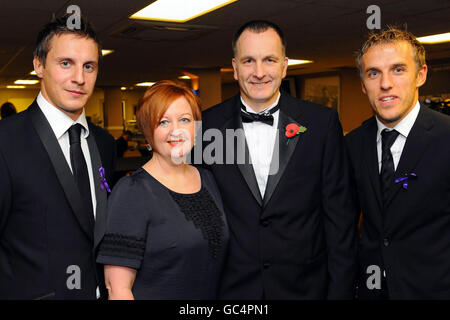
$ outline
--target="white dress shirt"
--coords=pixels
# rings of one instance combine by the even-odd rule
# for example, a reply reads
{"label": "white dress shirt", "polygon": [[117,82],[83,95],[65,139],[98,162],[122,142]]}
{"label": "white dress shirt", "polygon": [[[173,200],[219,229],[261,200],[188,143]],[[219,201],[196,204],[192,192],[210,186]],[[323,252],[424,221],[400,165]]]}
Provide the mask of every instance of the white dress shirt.
{"label": "white dress shirt", "polygon": [[[273,113],[274,121],[272,126],[258,121],[250,122],[248,123],[244,122],[243,125],[246,140],[250,155],[251,162],[253,167],[260,192],[262,197],[264,197],[267,182],[277,133],[279,114],[279,109]],[[274,103],[262,111],[257,112],[244,102],[241,96],[241,102],[249,113],[263,113],[271,109],[277,105],[280,97],[280,92],[275,102]]]}
{"label": "white dress shirt", "polygon": [[96,200],[94,179],[89,150],[86,138],[89,136],[89,130],[84,110],[76,121],[73,120],[60,110],[48,102],[43,96],[41,92],[40,92],[37,98],[37,103],[50,125],[58,141],[70,169],[72,170],[70,158],[70,146],[68,130],[71,126],[79,122],[83,127],[80,139],[81,141],[81,148],[84,155],[87,166],[90,183],[91,195],[93,208],[94,220],[96,216]]}
{"label": "white dress shirt", "polygon": [[390,130],[394,129],[399,132],[399,134],[390,149],[392,154],[394,164],[394,168],[396,171],[407,138],[409,133],[413,126],[417,118],[418,114],[420,110],[420,104],[418,100],[414,107],[405,118],[400,121],[394,128],[388,128],[376,118],[378,128],[377,133],[377,150],[378,158],[379,172],[381,172],[382,160],[381,162],[382,152],[382,145],[381,132],[386,128]]}

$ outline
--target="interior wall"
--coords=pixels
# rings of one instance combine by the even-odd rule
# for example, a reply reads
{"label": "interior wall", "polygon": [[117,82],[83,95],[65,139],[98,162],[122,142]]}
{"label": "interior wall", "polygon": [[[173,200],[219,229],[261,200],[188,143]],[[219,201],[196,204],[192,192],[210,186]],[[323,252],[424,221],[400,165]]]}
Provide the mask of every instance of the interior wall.
{"label": "interior wall", "polygon": [[[40,89],[0,89],[0,105],[5,102],[9,102],[13,103],[16,108],[17,112],[20,112],[26,110],[36,98],[39,93]],[[96,124],[103,126],[103,109],[102,107],[104,98],[104,94],[102,89],[96,88],[93,93],[86,106],[86,116],[91,117],[91,121]]]}
{"label": "interior wall", "polygon": [[444,94],[450,94],[450,68],[437,68],[429,67],[426,81],[424,85],[419,89],[419,93],[421,96],[430,95],[436,95],[436,96]]}
{"label": "interior wall", "polygon": [[338,106],[339,117],[345,134],[360,126],[364,121],[372,116],[372,110],[365,95],[362,93],[359,76],[356,70],[350,68],[331,73],[302,75],[296,77],[296,90],[299,97],[303,99],[304,97],[304,79],[312,77],[322,77],[338,76],[340,85],[339,90],[339,108]]}
{"label": "interior wall", "polygon": [[6,102],[11,102],[15,107],[18,112],[24,111],[32,103],[39,93],[39,89],[0,89],[0,105]]}
{"label": "interior wall", "polygon": [[229,83],[222,83],[222,101],[224,101],[230,98],[239,93],[239,86],[237,81]]}

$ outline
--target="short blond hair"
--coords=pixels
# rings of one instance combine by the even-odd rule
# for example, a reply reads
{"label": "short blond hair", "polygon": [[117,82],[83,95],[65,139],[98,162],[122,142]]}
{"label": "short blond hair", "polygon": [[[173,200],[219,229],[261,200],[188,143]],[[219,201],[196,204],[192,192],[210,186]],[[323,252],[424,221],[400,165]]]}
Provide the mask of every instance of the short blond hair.
{"label": "short blond hair", "polygon": [[362,79],[362,68],[361,64],[362,56],[372,47],[376,45],[390,43],[395,43],[400,41],[404,41],[408,42],[411,46],[413,51],[413,56],[416,66],[416,71],[418,71],[422,66],[426,64],[425,55],[425,49],[422,44],[418,41],[414,35],[406,30],[402,30],[396,27],[392,26],[388,26],[387,28],[378,32],[372,32],[368,35],[368,39],[364,43],[361,49],[357,53],[356,59],[356,63],[359,73]]}

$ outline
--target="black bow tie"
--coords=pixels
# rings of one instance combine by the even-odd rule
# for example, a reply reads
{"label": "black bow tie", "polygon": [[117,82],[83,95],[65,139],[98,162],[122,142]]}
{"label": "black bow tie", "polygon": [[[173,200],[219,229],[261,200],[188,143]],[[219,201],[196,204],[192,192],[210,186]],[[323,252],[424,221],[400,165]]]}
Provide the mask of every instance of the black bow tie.
{"label": "black bow tie", "polygon": [[274,113],[279,110],[279,106],[277,105],[268,111],[261,113],[255,114],[257,113],[250,113],[246,111],[244,106],[242,106],[241,113],[242,122],[248,123],[251,122],[257,121],[262,122],[271,126],[273,125],[274,120],[273,113]]}

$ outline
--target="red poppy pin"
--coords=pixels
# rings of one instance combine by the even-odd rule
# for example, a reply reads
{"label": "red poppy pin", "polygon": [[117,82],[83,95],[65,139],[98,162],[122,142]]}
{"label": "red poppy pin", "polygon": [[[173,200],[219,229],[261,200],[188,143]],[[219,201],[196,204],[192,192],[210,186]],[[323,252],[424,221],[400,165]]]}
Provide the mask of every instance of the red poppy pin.
{"label": "red poppy pin", "polygon": [[285,134],[288,139],[286,144],[287,146],[290,140],[290,139],[301,133],[305,132],[307,129],[306,127],[302,126],[298,126],[298,125],[294,123],[291,123],[286,126],[286,130]]}

